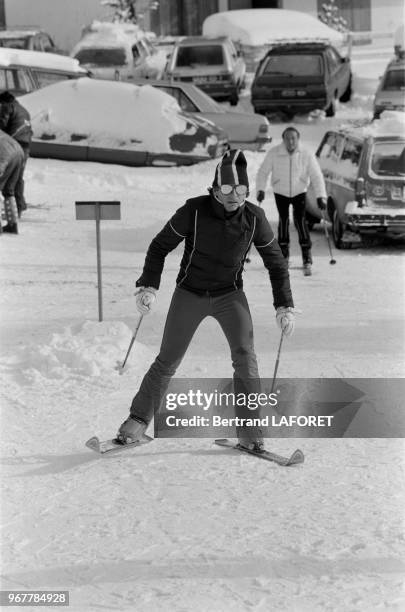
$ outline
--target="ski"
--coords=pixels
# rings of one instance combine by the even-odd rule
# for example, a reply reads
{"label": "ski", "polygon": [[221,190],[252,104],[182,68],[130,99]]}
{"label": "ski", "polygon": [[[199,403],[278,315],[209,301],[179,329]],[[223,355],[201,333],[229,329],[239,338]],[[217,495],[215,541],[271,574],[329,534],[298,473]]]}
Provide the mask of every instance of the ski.
{"label": "ski", "polygon": [[227,439],[216,439],[214,443],[221,446],[233,449],[253,455],[259,458],[274,462],[282,466],[289,466],[298,464],[304,462],[304,454],[300,449],[296,449],[291,455],[290,457],[285,457],[267,450],[261,451],[256,451],[245,448]]}
{"label": "ski", "polygon": [[137,447],[150,442],[154,439],[144,434],[142,439],[132,443],[124,444],[117,440],[117,438],[100,441],[100,439],[96,436],[91,437],[85,444],[85,446],[99,454],[103,454],[122,451],[127,450],[131,448]]}

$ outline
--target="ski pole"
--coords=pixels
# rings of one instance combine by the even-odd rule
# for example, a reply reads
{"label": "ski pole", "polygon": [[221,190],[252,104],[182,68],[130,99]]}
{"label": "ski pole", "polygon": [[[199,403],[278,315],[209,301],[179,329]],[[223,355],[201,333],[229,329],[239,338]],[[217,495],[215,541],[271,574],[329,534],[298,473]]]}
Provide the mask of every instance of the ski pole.
{"label": "ski pole", "polygon": [[326,220],[324,215],[323,210],[321,210],[321,214],[323,222],[324,230],[325,230],[325,234],[328,244],[330,254],[331,258],[329,263],[332,265],[336,264],[336,260],[333,257],[332,251],[329,234],[326,224]]}
{"label": "ski pole", "polygon": [[282,330],[281,334],[280,339],[275,366],[273,376],[272,384],[270,393],[273,393],[274,388],[276,380],[276,377],[278,369],[282,344],[284,335],[284,333]]}
{"label": "ski pole", "polygon": [[124,360],[122,364],[123,365],[118,364],[116,369],[119,371],[119,374],[122,374],[133,345],[135,341],[144,315],[142,314],[141,314],[133,334],[130,343]]}

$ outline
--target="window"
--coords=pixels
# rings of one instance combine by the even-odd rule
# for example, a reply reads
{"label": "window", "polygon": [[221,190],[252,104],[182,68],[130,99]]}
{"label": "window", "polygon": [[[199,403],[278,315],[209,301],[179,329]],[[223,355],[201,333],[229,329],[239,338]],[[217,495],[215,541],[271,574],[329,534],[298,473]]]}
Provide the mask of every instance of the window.
{"label": "window", "polygon": [[44,71],[36,70],[34,72],[38,82],[40,88],[62,81],[67,80],[72,77],[67,74]]}
{"label": "window", "polygon": [[403,70],[392,70],[387,72],[385,76],[382,88],[385,91],[405,90],[405,69]]}
{"label": "window", "polygon": [[199,110],[186,94],[178,88],[172,87],[159,87],[160,90],[172,96],[177,102],[182,110],[186,112],[198,112]]}
{"label": "window", "polygon": [[361,144],[349,138],[348,137],[345,141],[339,165],[340,171],[342,176],[349,179],[354,179],[357,177],[358,169],[362,148]]}
{"label": "window", "polygon": [[4,38],[0,40],[0,46],[2,47],[18,49],[28,49],[29,38]]}
{"label": "window", "polygon": [[404,142],[398,141],[400,142],[381,142],[375,143],[372,151],[371,162],[371,170],[376,174],[386,176],[405,175],[405,155]]}
{"label": "window", "polygon": [[202,45],[193,47],[189,46],[179,47],[177,55],[177,59],[176,63],[177,67],[195,67],[196,65],[203,66],[210,66],[221,65],[224,63],[224,59],[222,46],[218,45]]}
{"label": "window", "polygon": [[284,55],[278,55],[270,56],[264,65],[262,73],[268,75],[291,76],[313,76],[322,75],[322,57],[318,54],[309,55],[295,54],[286,54]]}
{"label": "window", "polygon": [[46,52],[52,52],[55,48],[53,43],[49,36],[45,35],[47,34],[42,34],[41,37],[41,46],[43,51]]}
{"label": "window", "polygon": [[28,93],[34,90],[34,85],[28,74],[23,70],[4,69],[0,69],[0,89],[9,91],[15,95],[20,95]]}
{"label": "window", "polygon": [[91,64],[91,65],[107,67],[112,66],[121,66],[126,64],[126,56],[124,48],[83,48],[77,52],[75,58],[82,64]]}

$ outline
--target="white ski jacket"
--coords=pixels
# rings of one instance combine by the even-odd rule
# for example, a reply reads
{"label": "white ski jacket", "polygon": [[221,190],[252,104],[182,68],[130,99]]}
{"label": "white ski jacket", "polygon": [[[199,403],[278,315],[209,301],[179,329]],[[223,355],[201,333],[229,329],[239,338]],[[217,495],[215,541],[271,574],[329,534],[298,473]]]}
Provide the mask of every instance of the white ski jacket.
{"label": "white ski jacket", "polygon": [[289,154],[283,142],[268,151],[258,171],[256,179],[256,192],[261,191],[265,192],[269,176],[271,175],[271,184],[273,192],[288,197],[293,197],[299,194],[306,192],[310,182],[317,198],[327,198],[324,179],[316,157],[306,149],[300,146],[291,154]]}

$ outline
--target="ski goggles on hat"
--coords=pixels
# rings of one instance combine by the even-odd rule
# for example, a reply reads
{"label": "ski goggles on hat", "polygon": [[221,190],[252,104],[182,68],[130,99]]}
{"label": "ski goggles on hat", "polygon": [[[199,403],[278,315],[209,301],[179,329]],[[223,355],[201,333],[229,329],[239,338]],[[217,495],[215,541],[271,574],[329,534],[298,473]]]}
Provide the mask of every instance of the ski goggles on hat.
{"label": "ski goggles on hat", "polygon": [[220,192],[224,195],[230,195],[234,190],[238,196],[246,196],[247,194],[248,189],[246,185],[241,184],[235,185],[224,184],[220,186]]}

